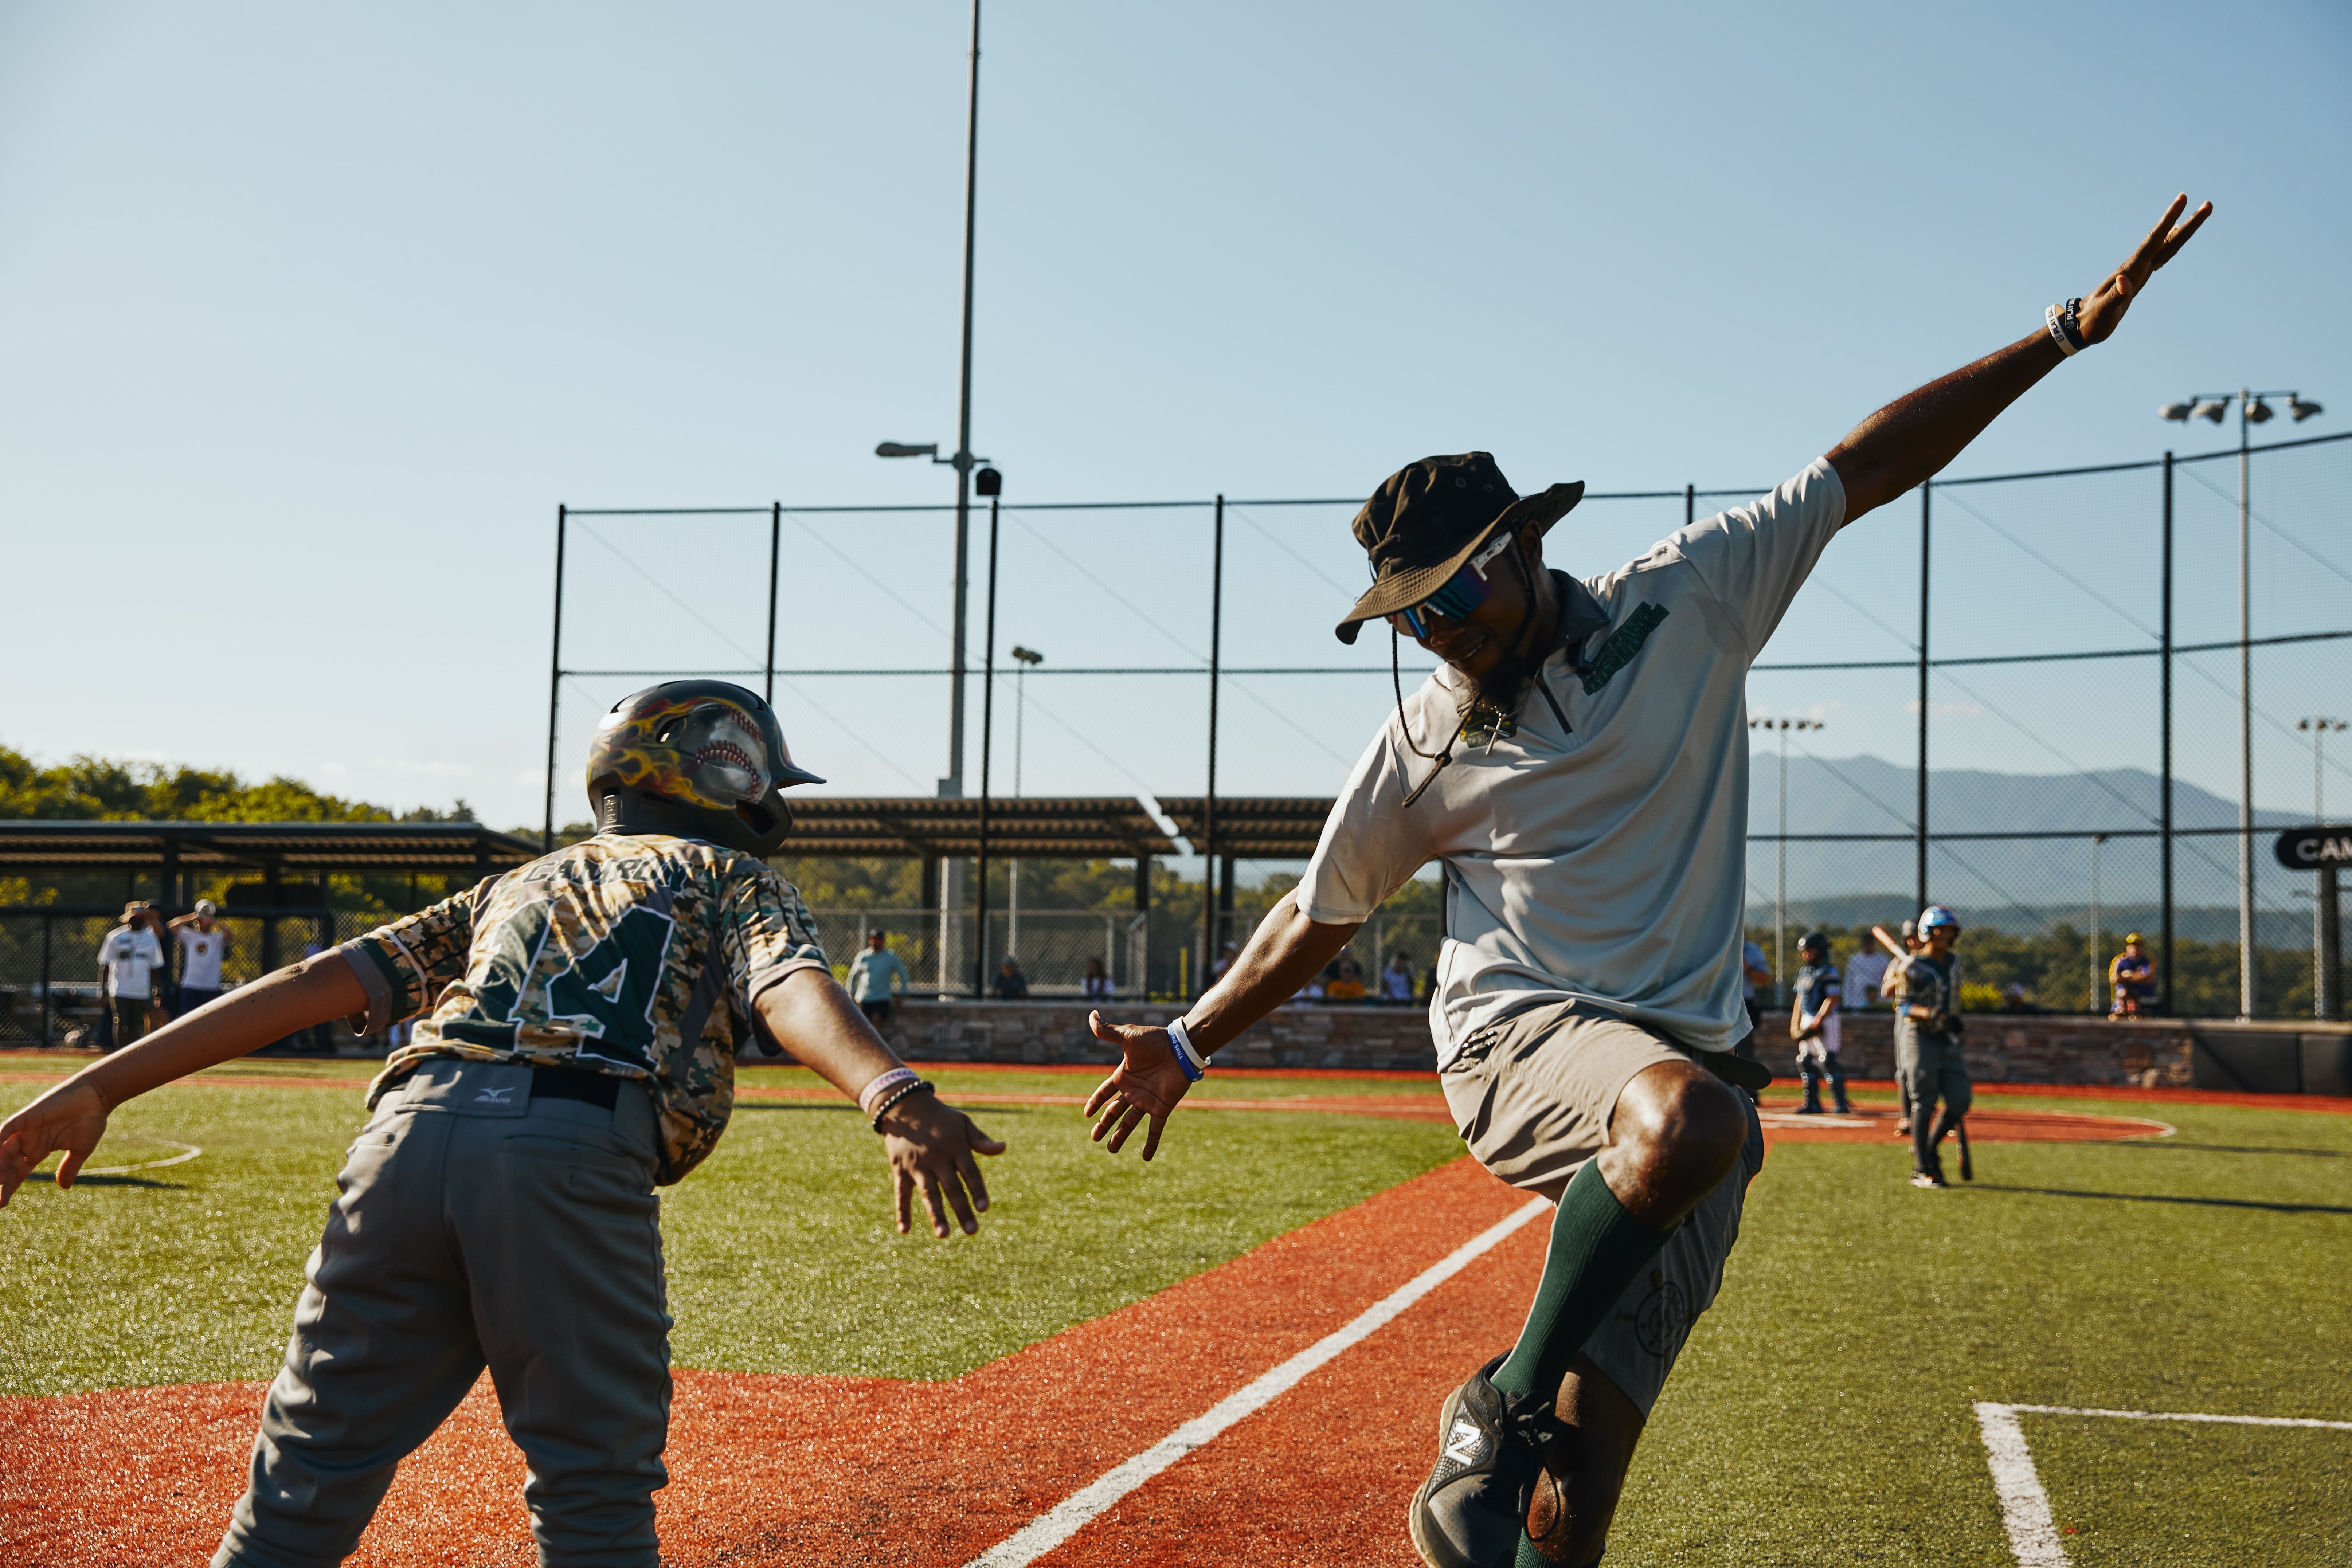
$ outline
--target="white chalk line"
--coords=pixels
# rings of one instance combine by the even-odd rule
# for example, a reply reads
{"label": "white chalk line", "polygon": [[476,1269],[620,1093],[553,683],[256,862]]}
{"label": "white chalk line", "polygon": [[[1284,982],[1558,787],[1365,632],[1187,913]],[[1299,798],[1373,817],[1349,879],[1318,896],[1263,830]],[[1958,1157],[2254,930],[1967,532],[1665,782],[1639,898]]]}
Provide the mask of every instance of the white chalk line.
{"label": "white chalk line", "polygon": [[164,1145],[184,1152],[159,1159],[108,1167],[86,1167],[76,1176],[115,1176],[184,1164],[201,1155],[204,1151],[198,1146],[166,1139],[153,1138],[145,1141]]}
{"label": "white chalk line", "polygon": [[1979,1402],[1975,1405],[1994,1486],[2013,1556],[2020,1568],[2070,1568],[2070,1563],[2018,1417],[2026,1413],[2124,1419],[2352,1431],[2352,1421],[2199,1413],[2135,1411],[2100,1408]]}
{"label": "white chalk line", "polygon": [[1538,1198],[1525,1205],[1373,1305],[1341,1328],[1265,1373],[1149,1448],[1109,1470],[970,1563],[965,1568],[1024,1568],[1066,1542],[1087,1523],[1165,1469],[1291,1389],[1309,1375],[1390,1322],[1431,1291],[1534,1218],[1551,1211],[1551,1203]]}

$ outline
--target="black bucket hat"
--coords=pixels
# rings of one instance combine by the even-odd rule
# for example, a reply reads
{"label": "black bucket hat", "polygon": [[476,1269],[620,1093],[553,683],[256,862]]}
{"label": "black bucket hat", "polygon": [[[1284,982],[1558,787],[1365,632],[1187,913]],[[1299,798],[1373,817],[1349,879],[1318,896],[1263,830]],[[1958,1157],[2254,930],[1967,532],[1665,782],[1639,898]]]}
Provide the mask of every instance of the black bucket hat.
{"label": "black bucket hat", "polygon": [[1531,522],[1544,531],[1578,504],[1584,493],[1583,482],[1553,485],[1537,496],[1521,497],[1511,488],[1488,453],[1474,452],[1456,455],[1426,457],[1392,475],[1374,494],[1352,521],[1353,535],[1366,551],[1374,574],[1374,583],[1334,630],[1342,643],[1355,643],[1361,623],[1412,607],[1436,592],[1498,528],[1515,532]]}

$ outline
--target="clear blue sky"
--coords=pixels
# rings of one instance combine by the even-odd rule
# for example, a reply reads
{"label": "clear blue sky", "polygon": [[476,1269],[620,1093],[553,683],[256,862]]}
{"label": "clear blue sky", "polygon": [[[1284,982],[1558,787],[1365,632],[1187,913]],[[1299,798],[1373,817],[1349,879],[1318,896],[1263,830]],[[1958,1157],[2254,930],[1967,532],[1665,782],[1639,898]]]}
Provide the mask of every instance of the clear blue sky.
{"label": "clear blue sky", "polygon": [[[554,506],[936,501],[945,471],[872,458],[877,439],[953,442],[966,10],[946,0],[815,6],[82,5],[10,0],[0,15],[0,511],[12,586],[0,740],[53,760],[81,749],[288,773],[398,806],[465,796],[500,824],[539,818]],[[1523,489],[1577,476],[1601,489],[1770,484],[1817,455],[1875,404],[2032,328],[2048,299],[2089,289],[2179,189],[2218,203],[2218,215],[2109,345],[2058,372],[1956,465],[1957,473],[2142,457],[2228,440],[2158,424],[2158,401],[2242,382],[2306,389],[2330,408],[2298,434],[2346,429],[2352,369],[2342,257],[2352,250],[2352,16],[2339,5],[1623,6],[1329,5],[1127,7],[997,0],[984,42],[975,445],[1003,465],[1015,499],[1360,494],[1418,455],[1486,447]],[[1205,643],[1202,521],[1008,518],[1003,634],[1071,663],[1181,664]],[[734,664],[764,635],[765,528],[678,523],[576,539],[573,664]],[[929,519],[829,526],[864,577],[789,526],[782,662],[814,666],[943,664],[947,529]],[[1199,682],[1036,680],[1031,696],[1096,743],[1081,746],[1032,705],[1024,771],[1030,791],[1199,788]],[[1227,657],[1378,664],[1376,642],[1343,653],[1326,630],[1360,577],[1338,508],[1234,520]],[[927,790],[946,762],[940,682],[810,682],[779,699],[803,758],[851,789]],[[1376,718],[1386,682],[1355,675],[1309,686],[1266,678],[1231,695],[1225,789],[1328,791]],[[1952,648],[2106,645],[2138,633],[1990,539],[1956,533],[1937,635]],[[1823,751],[1908,758],[1904,682],[1758,679],[1757,706],[1828,713]],[[2005,524],[2145,607],[2144,494],[2088,536],[2049,509]],[[2151,748],[2097,718],[2105,675],[2021,697],[2017,714],[2086,763],[2149,762]],[[1909,515],[1837,547],[1840,590],[1909,632]],[[1555,534],[1560,563],[1599,570],[1679,521],[1679,509],[1593,507]],[[1775,655],[1902,656],[1901,642],[1815,594]],[[2058,768],[1955,691],[1950,761]],[[572,762],[606,681],[568,698],[562,764]],[[2305,573],[2281,556],[2281,614],[2319,615]],[[2308,796],[2283,742],[2266,768],[2284,802]],[[2227,750],[2185,767],[2229,793]],[[695,606],[699,622],[643,583],[622,554]]]}

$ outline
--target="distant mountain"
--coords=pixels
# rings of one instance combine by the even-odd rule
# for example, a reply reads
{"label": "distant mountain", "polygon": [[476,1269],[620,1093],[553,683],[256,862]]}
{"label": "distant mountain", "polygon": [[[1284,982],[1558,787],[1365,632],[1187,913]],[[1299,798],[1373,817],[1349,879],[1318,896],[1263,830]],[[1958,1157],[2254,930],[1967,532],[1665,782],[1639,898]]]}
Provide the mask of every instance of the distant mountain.
{"label": "distant mountain", "polygon": [[[1930,768],[1929,813],[1935,832],[2146,831],[2158,824],[2160,779],[2146,769],[2120,768],[2084,774],[2039,775]],[[2093,896],[2093,845],[2088,839],[1978,841],[1930,845],[1930,897],[2009,925],[2037,926],[2064,912],[2086,910]],[[1790,759],[1787,831],[1796,833],[1909,834],[1916,788],[1915,772],[1874,756]],[[1907,904],[1916,880],[1915,850],[1909,842],[1790,842],[1786,858],[1787,894],[1791,904],[1804,903],[1819,923],[1843,925]],[[2127,922],[2151,922],[2160,883],[2158,840],[2135,837],[2112,840],[2097,849],[2098,901]],[[2199,924],[2215,923],[2236,904],[2236,849],[2227,836],[2176,840],[2176,898],[2179,906],[2215,912]],[[1748,868],[1749,906],[1769,912],[1779,865],[1778,757],[1759,747],[1752,767]],[[2295,896],[2309,897],[2309,881],[2272,865],[2266,842],[2258,845],[2257,884],[2269,924],[2310,919],[2294,912]],[[2179,829],[2235,827],[2235,803],[2176,779],[2173,819]],[[2276,828],[2304,820],[2287,813],[2257,811],[2257,825]]]}
{"label": "distant mountain", "polygon": [[[1934,831],[2112,831],[2154,828],[2159,816],[2160,776],[2141,768],[2121,768],[2053,775],[2001,773],[1978,769],[1929,769],[1930,827]],[[1791,758],[1789,764],[1789,832],[1909,832],[1916,799],[1916,770],[1868,754],[1843,758]],[[2238,821],[2236,803],[2176,779],[2173,818],[2179,828],[2233,828]],[[1759,745],[1753,756],[1750,787],[1750,831],[1762,834],[1777,831],[1779,775],[1777,755]],[[2257,824],[2287,826],[2306,820],[2295,814],[2257,810]]]}

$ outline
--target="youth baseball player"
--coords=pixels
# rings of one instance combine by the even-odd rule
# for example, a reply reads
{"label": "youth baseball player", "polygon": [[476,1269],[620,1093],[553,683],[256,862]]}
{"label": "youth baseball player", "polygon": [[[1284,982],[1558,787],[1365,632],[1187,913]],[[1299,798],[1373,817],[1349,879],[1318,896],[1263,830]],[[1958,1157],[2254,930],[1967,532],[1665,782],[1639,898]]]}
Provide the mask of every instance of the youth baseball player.
{"label": "youth baseball player", "polygon": [[[1937,904],[1923,911],[1917,924],[1922,948],[1908,961],[1905,998],[1895,1019],[1898,1058],[1908,1062],[1905,1085],[1910,1110],[1914,1158],[1913,1186],[1937,1189],[1947,1187],[1937,1148],[1956,1130],[1972,1103],[1972,1081],[1962,1060],[1959,960],[1953,949],[1962,929],[1950,910]],[[1963,1142],[1964,1178],[1972,1178]]]}
{"label": "youth baseball player", "polygon": [[1625,567],[1584,580],[1543,567],[1543,537],[1582,497],[1576,483],[1518,497],[1486,453],[1423,459],[1391,476],[1353,521],[1375,580],[1337,628],[1342,642],[1383,617],[1444,664],[1383,725],[1345,783],[1302,880],[1262,922],[1233,969],[1167,1028],[1093,1026],[1123,1057],[1087,1106],[1113,1153],[1149,1120],[1143,1157],[1155,1154],[1169,1116],[1218,1051],[1311,979],[1390,894],[1433,859],[1445,872],[1446,932],[1430,1009],[1444,1091],[1472,1154],[1504,1179],[1558,1203],[1544,1273],[1517,1343],[1471,1375],[1440,1411],[1438,1460],[1408,1511],[1412,1542],[1433,1568],[1596,1562],[1633,1448],[1691,1322],[1713,1300],[1763,1147],[1755,1113],[1735,1084],[1762,1087],[1761,1070],[1729,1054],[1744,1026],[1738,973],[1748,789],[1745,674],[1821,553],[1842,527],[1927,480],[2045,373],[2115,330],[2129,303],[2210,211],[2179,223],[2184,197],[2091,297],[2052,307],[2033,334],[1886,406],[1769,496],[1681,529]]}
{"label": "youth baseball player", "polygon": [[779,787],[818,780],[793,765],[772,711],[755,694],[720,681],[677,681],[625,697],[602,722],[588,767],[598,834],[229,994],[60,1084],[0,1124],[0,1205],[49,1152],[67,1187],[123,1100],[299,1030],[343,1017],[367,1030],[426,1013],[369,1091],[372,1114],[352,1147],[253,1449],[249,1481],[214,1565],[335,1564],[352,1552],[402,1458],[433,1432],[488,1365],[508,1428],[530,1462],[525,1494],[542,1565],[656,1568],[654,1490],[661,1486],[671,1379],[656,1186],[677,1182],[712,1151],[730,1116],[737,1040],[761,1030],[858,1103],[884,1139],[902,1234],[918,1188],[936,1235],[948,1236],[947,1206],[969,1235],[989,1199],[973,1155],[1003,1151],[891,1055],[834,980],[799,894],[766,864],[792,824]]}

